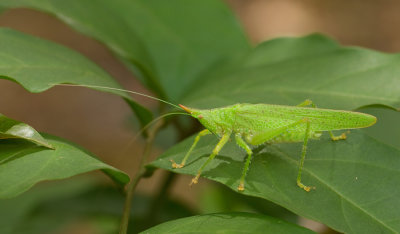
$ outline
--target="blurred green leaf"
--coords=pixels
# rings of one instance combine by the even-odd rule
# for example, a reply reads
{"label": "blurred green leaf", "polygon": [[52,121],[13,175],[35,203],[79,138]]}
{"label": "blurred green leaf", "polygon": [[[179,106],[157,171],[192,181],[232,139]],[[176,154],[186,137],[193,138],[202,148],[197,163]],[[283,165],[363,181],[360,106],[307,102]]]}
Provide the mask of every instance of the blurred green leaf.
{"label": "blurred green leaf", "polygon": [[394,111],[383,108],[366,108],[368,109],[363,109],[363,113],[364,112],[371,114],[377,117],[378,119],[377,123],[373,126],[366,129],[365,130],[367,133],[377,138],[377,139],[394,146],[400,149],[400,126],[399,122],[400,118],[400,111]]}
{"label": "blurred green leaf", "polygon": [[58,215],[53,214],[45,220],[42,221],[34,227],[30,226],[30,229],[24,229],[24,227],[29,226],[34,219],[42,213],[37,211],[39,206],[43,203],[58,199],[61,200],[67,199],[81,193],[90,190],[96,182],[92,178],[86,177],[80,177],[60,182],[50,182],[41,184],[28,192],[21,195],[15,198],[9,199],[1,199],[0,202],[0,227],[0,233],[4,234],[33,233],[39,233],[43,234],[52,230],[65,224],[60,218],[64,213],[58,210]]}
{"label": "blurred green leaf", "polygon": [[276,218],[292,223],[298,223],[298,216],[284,208],[267,200],[257,197],[248,196],[240,193],[235,192],[227,187],[220,184],[216,184],[213,186],[208,186],[201,194],[199,203],[200,203],[201,214],[205,214],[223,212],[242,212],[257,213],[270,216]]}
{"label": "blurred green leaf", "polygon": [[[89,224],[94,228],[98,229],[96,233],[117,233],[125,197],[113,187],[99,184],[99,182],[85,176],[81,176],[72,179],[42,184],[16,198],[0,200],[0,233],[5,234],[38,234],[53,233],[57,230],[68,229],[69,225],[79,223]],[[137,233],[162,222],[187,216],[194,215],[187,207],[178,202],[168,199],[165,204],[149,217],[154,202],[153,198],[139,194],[132,200],[132,207],[129,233]]]}
{"label": "blurred green leaf", "polygon": [[[23,139],[48,148],[53,148],[35,129],[30,126],[26,124],[9,118],[5,116],[0,113],[0,140],[3,139],[9,139],[16,138]],[[0,158],[0,164],[4,159]]]}
{"label": "blurred green leaf", "polygon": [[[316,186],[316,190],[307,193],[296,186],[296,179],[302,143],[269,145],[256,149],[250,169],[246,179],[246,187],[243,194],[264,198],[280,205],[292,211],[297,214],[323,223],[338,231],[348,233],[384,233],[400,231],[399,215],[400,205],[400,188],[397,183],[400,179],[400,150],[384,143],[366,134],[360,130],[353,130],[346,141],[333,142],[326,136],[318,141],[313,141],[309,143],[303,174],[303,183],[312,186]],[[192,137],[178,144],[166,152],[149,165],[180,173],[195,175],[200,167],[206,160],[217,142],[216,136],[205,136],[194,150],[186,166],[181,169],[172,169],[170,159],[179,162],[191,146],[194,138]],[[204,169],[203,176],[207,178],[224,184],[236,191],[244,162],[245,153],[236,146],[233,142],[229,142],[212,162]]]}
{"label": "blurred green leaf", "polygon": [[221,0],[168,0],[121,0],[117,1],[101,0],[71,0],[67,1],[49,0],[4,0],[0,2],[0,7],[28,7],[47,12],[53,14],[77,30],[97,39],[105,44],[118,55],[130,63],[130,66],[141,79],[154,91],[162,97],[175,102],[198,78],[212,67],[217,66],[225,59],[249,49],[248,41],[231,11]]}
{"label": "blurred green leaf", "polygon": [[270,234],[281,233],[315,233],[305,228],[288,223],[278,219],[263,215],[247,213],[231,212],[233,213],[220,213],[194,216],[171,221],[158,225],[141,233],[218,233],[261,233],[265,234],[272,233]]}
{"label": "blurred green leaf", "polygon": [[[66,83],[84,85],[92,85],[109,87],[114,88],[121,88],[121,86],[108,74],[94,63],[78,53],[60,45],[9,29],[0,28],[0,78],[10,80],[18,83],[31,92],[42,92],[58,84]],[[95,89],[119,95],[125,99],[138,116],[142,124],[146,124],[151,120],[152,116],[151,112],[145,108],[134,102],[126,92],[97,88],[93,88]]]}
{"label": "blurred green leaf", "polygon": [[397,76],[400,72],[400,54],[388,54],[355,47],[342,47],[332,40],[320,35],[311,35],[306,37],[296,38],[280,38],[264,42],[256,47],[253,51],[239,59],[233,60],[230,65],[217,70],[213,73],[204,75],[192,89],[188,90],[186,97],[182,102],[190,107],[205,108],[218,107],[236,103],[260,103],[296,105],[307,99],[313,100],[318,107],[350,110],[372,104],[382,104],[398,108],[400,104],[400,80]]}
{"label": "blurred green leaf", "polygon": [[16,140],[0,140],[0,157],[1,161],[0,166],[0,198],[8,198],[16,196],[24,192],[40,181],[60,179],[67,178],[79,174],[95,170],[101,169],[115,181],[121,184],[125,184],[129,182],[129,177],[125,173],[102,162],[94,156],[72,144],[58,138],[46,135],[45,138],[56,150],[51,150],[43,148],[28,142],[23,142]]}

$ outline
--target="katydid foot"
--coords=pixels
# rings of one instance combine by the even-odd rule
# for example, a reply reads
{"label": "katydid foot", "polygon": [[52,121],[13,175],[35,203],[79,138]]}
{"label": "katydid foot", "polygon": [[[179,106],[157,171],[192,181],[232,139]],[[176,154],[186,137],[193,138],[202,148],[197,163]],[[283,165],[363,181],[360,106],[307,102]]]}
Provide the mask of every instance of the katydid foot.
{"label": "katydid foot", "polygon": [[198,183],[198,180],[200,176],[200,174],[197,174],[196,177],[193,178],[190,183],[189,186],[193,186],[191,185],[196,184]]}
{"label": "katydid foot", "polygon": [[333,132],[330,132],[331,139],[334,141],[343,140],[345,140],[347,137],[346,133],[343,133],[339,136],[335,136],[331,133]]}
{"label": "katydid foot", "polygon": [[237,188],[238,191],[240,192],[244,191],[244,184],[242,181]]}
{"label": "katydid foot", "polygon": [[184,163],[178,164],[173,160],[171,158],[170,162],[172,163],[172,168],[176,169],[177,168],[182,168],[184,165]]}
{"label": "katydid foot", "polygon": [[297,181],[297,185],[301,188],[308,192],[312,191],[310,190],[314,190],[317,188],[313,186],[312,187],[310,186],[306,186],[299,181]]}

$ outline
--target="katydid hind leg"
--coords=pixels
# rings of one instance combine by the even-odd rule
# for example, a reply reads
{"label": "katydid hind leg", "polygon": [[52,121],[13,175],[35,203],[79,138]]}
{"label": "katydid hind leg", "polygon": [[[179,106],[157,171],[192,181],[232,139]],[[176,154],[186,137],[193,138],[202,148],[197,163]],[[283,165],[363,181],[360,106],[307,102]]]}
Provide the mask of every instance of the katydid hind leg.
{"label": "katydid hind leg", "polygon": [[193,149],[194,149],[201,137],[207,135],[211,133],[208,129],[205,129],[200,132],[199,132],[194,141],[188,152],[186,154],[180,164],[178,164],[173,160],[172,159],[170,160],[172,164],[172,168],[182,168],[185,164]]}
{"label": "katydid hind leg", "polygon": [[312,100],[308,99],[307,99],[301,103],[296,106],[299,107],[303,107],[310,106],[310,105],[314,108],[316,108],[316,106],[313,102]]}
{"label": "katydid hind leg", "polygon": [[248,172],[252,156],[252,150],[242,138],[240,134],[236,134],[235,137],[235,138],[237,145],[245,150],[247,154],[247,158],[245,163],[244,166],[241,177],[239,182],[238,191],[244,191],[244,183],[247,172]]}
{"label": "katydid hind leg", "polygon": [[[329,131],[330,136],[333,141],[341,140],[345,140],[347,138],[346,133],[342,133],[341,135],[337,136],[336,136],[331,132],[333,131]],[[312,101],[313,100],[307,99],[305,101],[297,105],[299,107],[311,106],[310,105],[314,108],[318,108],[317,107]]]}
{"label": "katydid hind leg", "polygon": [[312,189],[316,189],[314,187],[306,186],[301,182],[301,176],[305,158],[307,148],[307,144],[311,134],[311,124],[307,117],[286,126],[266,132],[260,134],[254,139],[249,139],[248,143],[253,144],[259,144],[263,142],[265,142],[272,139],[285,131],[290,128],[297,126],[297,125],[306,123],[306,127],[303,144],[301,158],[299,165],[299,167],[297,179],[297,185],[301,188],[308,192]]}
{"label": "katydid hind leg", "polygon": [[300,124],[303,124],[308,121],[306,117],[297,121],[287,125],[278,128],[272,129],[248,136],[245,138],[247,142],[253,145],[257,145],[262,144],[278,136],[286,131],[291,128],[295,127]]}
{"label": "katydid hind leg", "polygon": [[301,188],[308,192],[312,189],[316,189],[314,188],[316,187],[306,186],[301,182],[301,177],[303,166],[304,164],[307,147],[308,140],[310,136],[311,130],[310,123],[308,120],[307,122],[306,132],[305,135],[302,150],[301,158],[300,160],[298,173],[297,180],[297,185]]}
{"label": "katydid hind leg", "polygon": [[331,139],[331,140],[335,141],[340,140],[345,140],[347,137],[346,133],[344,132],[340,135],[339,136],[335,136],[332,131],[329,131],[329,132]]}
{"label": "katydid hind leg", "polygon": [[201,166],[197,173],[197,174],[192,180],[190,184],[190,185],[195,184],[197,184],[202,171],[215,157],[220,151],[230,138],[230,133],[225,133],[215,147],[205,163]]}

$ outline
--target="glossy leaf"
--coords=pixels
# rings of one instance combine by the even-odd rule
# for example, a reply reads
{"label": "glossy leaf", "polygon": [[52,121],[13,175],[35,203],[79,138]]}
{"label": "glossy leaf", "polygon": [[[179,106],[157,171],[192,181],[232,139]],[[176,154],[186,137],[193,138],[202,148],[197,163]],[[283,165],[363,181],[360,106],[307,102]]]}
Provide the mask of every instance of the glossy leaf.
{"label": "glossy leaf", "polygon": [[162,97],[175,102],[189,87],[213,66],[218,66],[225,59],[249,49],[249,45],[245,36],[234,16],[227,6],[220,0],[127,0],[112,1],[106,0],[70,0],[66,1],[50,0],[2,0],[0,6],[6,7],[28,7],[51,13],[76,29],[104,43],[112,50],[130,64],[135,73],[147,83],[150,88]]}
{"label": "glossy leaf", "polygon": [[270,234],[281,233],[314,233],[312,231],[299,226],[276,219],[268,216],[248,213],[236,213],[219,213],[194,216],[171,221],[158,225],[143,232],[148,234],[155,233],[261,233],[265,234],[272,233]]}
{"label": "glossy leaf", "polygon": [[79,174],[95,170],[102,170],[118,183],[125,184],[129,181],[129,177],[123,172],[104,163],[94,156],[72,144],[51,136],[44,137],[51,145],[55,147],[55,150],[43,148],[28,142],[23,142],[16,140],[0,140],[0,198],[7,198],[16,196],[27,190],[40,181],[48,180],[63,179]]}
{"label": "glossy leaf", "polygon": [[188,93],[183,103],[191,107],[206,108],[222,106],[237,103],[259,103],[296,105],[307,99],[313,100],[318,107],[349,110],[372,104],[382,104],[396,108],[400,108],[400,80],[397,75],[400,71],[400,54],[390,54],[354,47],[342,47],[332,40],[320,35],[311,35],[306,37],[296,38],[280,38],[264,42],[256,47],[247,55],[233,61],[229,65],[203,77]]}
{"label": "glossy leaf", "polygon": [[[42,92],[58,84],[66,83],[84,85],[93,85],[110,87],[115,88],[121,88],[119,84],[109,75],[105,71],[83,56],[76,52],[55,43],[47,41],[16,31],[10,29],[0,28],[0,78],[11,80],[18,83],[31,92]],[[133,101],[127,93],[123,92],[96,88],[98,90],[117,94],[124,98],[137,114],[144,125],[151,120],[151,112]]]}
{"label": "glossy leaf", "polygon": [[33,142],[33,143],[49,148],[53,148],[35,129],[30,126],[26,124],[9,118],[1,114],[0,115],[0,140],[3,139],[17,138],[22,139]]}
{"label": "glossy leaf", "polygon": [[[246,179],[246,186],[244,194],[263,198],[274,202],[292,211],[297,214],[323,223],[338,231],[348,233],[388,233],[400,231],[399,219],[400,201],[400,188],[397,184],[400,180],[400,150],[384,143],[358,130],[353,130],[346,141],[333,142],[326,136],[318,141],[313,141],[309,143],[303,174],[303,182],[307,185],[316,186],[316,190],[307,193],[296,186],[296,179],[301,149],[301,143],[268,145],[257,149],[252,161],[250,169]],[[203,176],[209,179],[214,180],[236,190],[244,163],[245,153],[236,146],[234,142],[229,142],[215,159],[204,169]],[[214,136],[206,136],[199,143],[185,167],[181,169],[171,169],[170,159],[179,162],[190,147],[194,138],[189,138],[166,152],[150,165],[179,173],[195,175],[200,167],[205,161],[218,141]]]}

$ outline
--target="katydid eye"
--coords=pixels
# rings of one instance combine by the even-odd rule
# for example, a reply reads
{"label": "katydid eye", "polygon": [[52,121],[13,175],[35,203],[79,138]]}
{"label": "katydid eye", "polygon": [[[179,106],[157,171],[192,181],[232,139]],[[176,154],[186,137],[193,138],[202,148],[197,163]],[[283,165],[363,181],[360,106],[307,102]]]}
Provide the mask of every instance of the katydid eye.
{"label": "katydid eye", "polygon": [[204,117],[201,115],[199,115],[198,118],[201,119]]}

